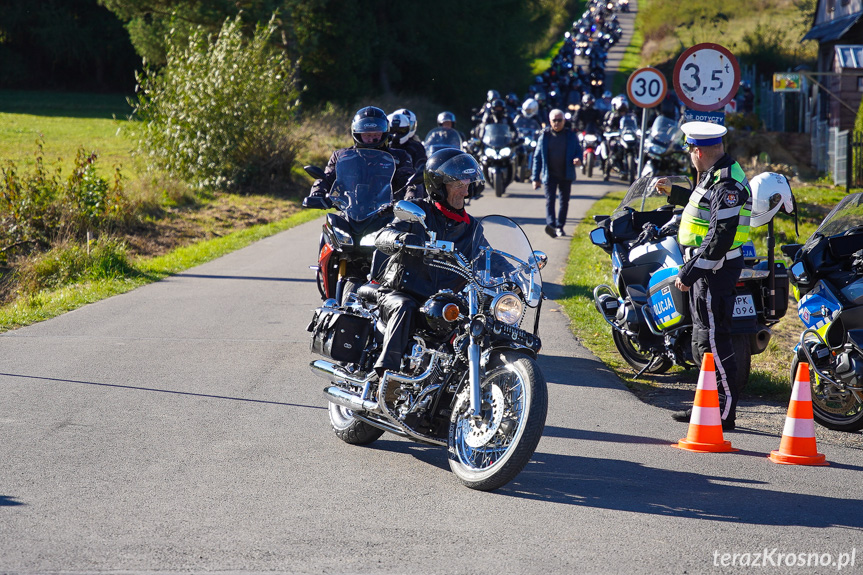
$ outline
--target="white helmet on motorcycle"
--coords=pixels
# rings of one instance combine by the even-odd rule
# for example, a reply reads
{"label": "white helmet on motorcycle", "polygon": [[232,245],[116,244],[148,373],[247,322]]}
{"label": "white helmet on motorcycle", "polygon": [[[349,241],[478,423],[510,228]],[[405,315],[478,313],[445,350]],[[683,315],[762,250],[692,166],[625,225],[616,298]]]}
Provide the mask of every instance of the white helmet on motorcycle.
{"label": "white helmet on motorcycle", "polygon": [[404,144],[409,139],[410,123],[409,118],[403,114],[394,112],[388,116],[388,118],[390,125],[390,132],[393,136],[400,144]]}
{"label": "white helmet on motorcycle", "polygon": [[402,114],[406,116],[409,120],[410,126],[409,130],[407,134],[401,141],[401,143],[404,143],[416,133],[417,125],[417,118],[415,114],[411,111],[407,109],[403,108],[401,109],[395,110],[394,114]]}
{"label": "white helmet on motorcycle", "polygon": [[539,109],[539,105],[537,101],[533,98],[527,98],[523,103],[521,107],[523,115],[528,118],[533,117],[538,113]]}
{"label": "white helmet on motorcycle", "polygon": [[750,182],[750,188],[753,194],[752,211],[750,222],[750,227],[757,227],[768,223],[781,208],[785,213],[790,214],[794,212],[794,200],[791,188],[786,177],[777,173],[765,172],[754,177]]}

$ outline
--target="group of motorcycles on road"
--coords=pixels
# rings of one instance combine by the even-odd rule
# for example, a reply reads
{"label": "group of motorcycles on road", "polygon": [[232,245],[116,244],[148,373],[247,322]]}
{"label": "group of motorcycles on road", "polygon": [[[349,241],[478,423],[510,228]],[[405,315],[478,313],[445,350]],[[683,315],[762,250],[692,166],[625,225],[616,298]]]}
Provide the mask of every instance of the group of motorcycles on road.
{"label": "group of motorcycles on road", "polygon": [[[547,409],[547,384],[536,360],[541,347],[539,328],[543,298],[541,273],[548,256],[534,249],[520,225],[503,215],[482,218],[483,247],[473,260],[430,232],[423,244],[400,247],[424,252],[424,264],[455,274],[465,282],[461,291],[441,290],[421,305],[411,344],[404,352],[401,371],[377,375],[373,368],[382,348],[386,326],[378,305],[380,286],[372,281],[386,257],[375,249],[376,233],[394,219],[425,227],[424,211],[409,201],[394,201],[392,181],[397,166],[386,150],[350,148],[340,156],[327,200],[337,211],[326,215],[315,272],[323,304],[315,310],[309,327],[312,353],[323,357],[310,363],[311,371],[328,382],[324,390],[335,435],[349,444],[366,445],[388,432],[426,444],[446,446],[451,470],[466,487],[492,491],[513,479],[531,458],[543,431]],[[847,431],[863,429],[863,193],[845,197],[805,244],[782,246],[782,252],[794,262],[790,268],[774,258],[773,219],[780,211],[797,216],[794,195],[785,177],[767,172],[752,179],[752,228],[767,225],[767,253],[759,257],[751,240],[743,248],[746,266],[739,281],[734,309],[735,352],[743,385],[748,376],[751,355],[764,352],[771,338],[770,330],[787,312],[789,291],[793,289],[804,325],[791,375],[800,361],[809,362],[815,420],[826,427]],[[595,147],[605,164],[633,182],[614,214],[594,217],[599,226],[590,233],[591,241],[611,256],[612,283],[594,289],[595,308],[611,326],[613,342],[624,359],[641,374],[661,374],[673,366],[694,367],[700,364],[691,347],[692,325],[687,298],[673,284],[684,255],[676,238],[682,210],[667,204],[655,187],[659,175],[692,188],[681,164],[662,161],[683,139],[675,120],[660,114],[645,145],[653,147],[654,163],[637,179],[633,167],[635,119],[624,110],[616,132],[604,132]],[[497,196],[512,179],[526,181],[539,130],[539,102],[558,108],[587,85],[572,65],[576,54],[598,64],[613,37],[603,24],[614,9],[626,10],[626,0],[617,5],[593,2],[567,39],[572,57],[558,56],[513,119],[482,125],[482,138],[465,141],[452,123],[430,130],[424,142],[427,155],[451,147],[475,154]],[[322,169],[307,165],[306,172],[318,179],[325,177]],[[421,165],[408,185],[419,186]]]}

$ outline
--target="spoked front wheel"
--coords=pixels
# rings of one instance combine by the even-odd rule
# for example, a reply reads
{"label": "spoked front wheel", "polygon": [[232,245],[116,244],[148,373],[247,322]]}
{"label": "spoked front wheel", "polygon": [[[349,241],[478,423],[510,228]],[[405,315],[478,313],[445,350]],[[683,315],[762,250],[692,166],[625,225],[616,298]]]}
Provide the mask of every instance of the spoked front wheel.
{"label": "spoked front wheel", "polygon": [[477,419],[470,415],[470,388],[467,384],[457,397],[450,424],[448,443],[450,467],[461,483],[472,489],[490,491],[505,485],[521,471],[534,453],[543,432],[547,411],[547,383],[534,360],[525,356],[518,357],[488,371],[482,378],[482,414]]}

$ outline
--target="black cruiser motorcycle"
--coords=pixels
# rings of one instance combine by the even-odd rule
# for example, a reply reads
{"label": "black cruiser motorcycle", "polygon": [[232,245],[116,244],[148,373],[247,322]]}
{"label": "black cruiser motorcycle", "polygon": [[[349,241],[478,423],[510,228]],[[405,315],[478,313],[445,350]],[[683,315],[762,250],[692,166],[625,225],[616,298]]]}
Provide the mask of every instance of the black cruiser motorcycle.
{"label": "black cruiser motorcycle", "polygon": [[[596,309],[612,328],[613,341],[620,354],[639,373],[663,374],[673,365],[696,368],[701,362],[701,357],[692,357],[692,323],[687,295],[674,286],[679,267],[684,263],[683,252],[676,239],[682,210],[666,203],[668,198],[655,191],[656,178],[645,177],[636,180],[612,216],[594,216],[599,226],[590,233],[591,241],[610,255],[612,263],[612,285],[598,285],[593,292]],[[750,241],[742,246],[746,265],[739,279],[733,310],[733,341],[739,376],[738,389],[744,389],[749,376],[751,355],[761,353],[766,349],[772,334],[768,328],[786,314],[788,302],[788,275],[783,263],[773,261],[772,244],[766,258],[757,257],[754,245]],[[756,214],[755,207],[769,204],[758,198],[759,189],[753,187],[753,227],[767,223],[776,213]],[[667,177],[674,185],[692,187],[687,177]]]}
{"label": "black cruiser motorcycle", "polygon": [[[533,250],[520,226],[504,216],[488,216],[481,221],[484,240],[478,237],[479,255],[471,262],[449,242],[437,240],[433,232],[423,246],[401,246],[401,249],[423,250],[427,264],[462,276],[466,285],[457,293],[444,289],[422,304],[412,347],[406,352],[400,372],[385,372],[379,380],[372,369],[383,343],[383,329],[377,303],[379,284],[365,284],[342,305],[331,299],[315,311],[309,329],[312,333],[311,351],[325,357],[310,363],[311,372],[329,381],[324,390],[335,435],[349,444],[367,445],[387,432],[429,444],[448,447],[450,467],[461,483],[473,489],[491,491],[511,481],[529,461],[542,435],[547,411],[547,384],[535,360],[542,343],[537,335],[542,298],[540,269],[548,262],[545,253]],[[393,212],[401,220],[424,224],[425,213],[412,202],[398,201]]]}

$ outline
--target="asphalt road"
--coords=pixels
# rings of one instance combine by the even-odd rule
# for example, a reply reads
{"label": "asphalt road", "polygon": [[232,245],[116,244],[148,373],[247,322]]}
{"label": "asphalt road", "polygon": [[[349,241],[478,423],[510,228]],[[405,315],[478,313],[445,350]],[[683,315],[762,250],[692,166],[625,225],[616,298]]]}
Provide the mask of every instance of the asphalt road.
{"label": "asphalt road", "polygon": [[[550,384],[548,424],[533,460],[513,482],[492,494],[464,489],[449,471],[445,451],[387,435],[369,447],[352,447],[337,440],[330,428],[320,379],[310,376],[306,325],[319,297],[308,266],[314,259],[320,224],[317,220],[187,272],[36,325],[0,335],[0,572],[191,572],[394,573],[699,573],[721,568],[724,553],[787,553],[853,553],[858,573],[863,563],[860,473],[863,450],[831,446],[824,450],[831,465],[822,469],[775,465],[765,456],[779,445],[780,428],[774,435],[742,431],[727,435],[739,453],[710,455],[685,452],[668,446],[686,435],[686,425],[671,421],[666,411],[640,402],[571,336],[566,318],[553,301],[543,308],[541,366]],[[468,208],[476,216],[497,212],[517,218],[535,246],[551,256],[544,275],[547,291],[555,298],[570,243],[543,234],[544,200],[526,185],[514,184],[502,199],[487,195]],[[568,232],[594,199],[618,185],[594,182],[575,185]],[[812,569],[768,565],[771,571],[808,572]]]}

